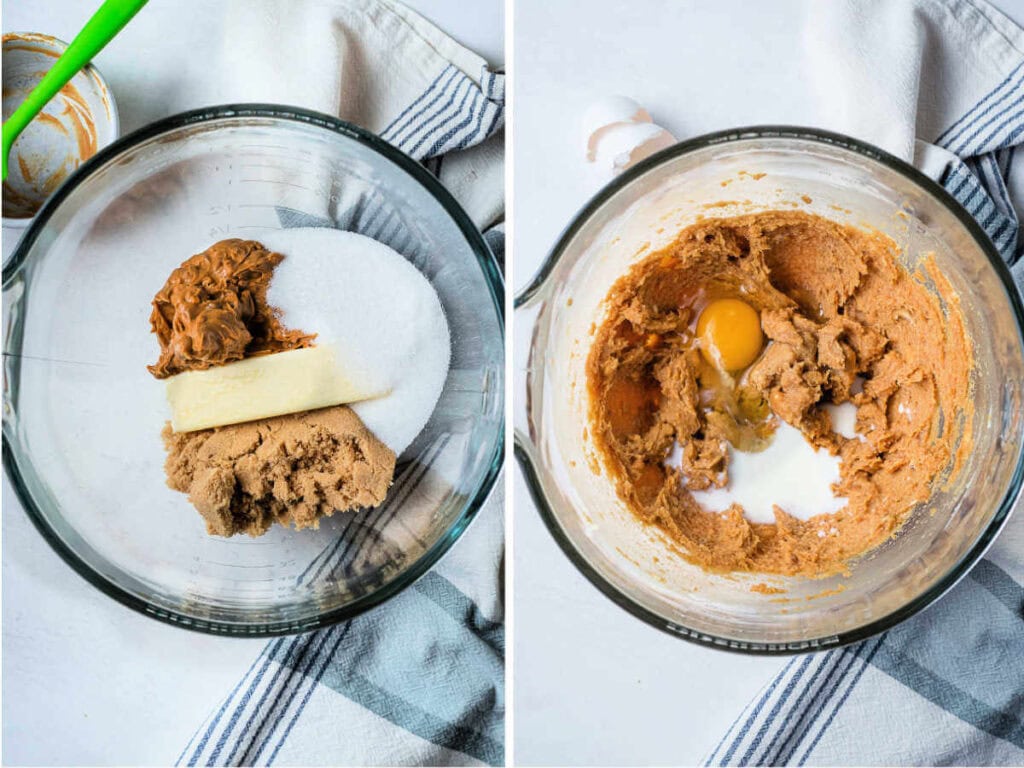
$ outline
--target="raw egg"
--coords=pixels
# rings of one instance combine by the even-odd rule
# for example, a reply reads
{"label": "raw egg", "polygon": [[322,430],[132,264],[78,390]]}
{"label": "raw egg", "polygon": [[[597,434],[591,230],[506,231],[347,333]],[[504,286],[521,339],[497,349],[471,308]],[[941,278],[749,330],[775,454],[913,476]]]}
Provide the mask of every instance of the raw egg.
{"label": "raw egg", "polygon": [[726,298],[712,301],[702,311],[697,324],[697,335],[700,341],[700,351],[707,361],[717,368],[730,372],[740,371],[753,363],[760,354],[764,343],[759,314],[753,307],[739,299]]}

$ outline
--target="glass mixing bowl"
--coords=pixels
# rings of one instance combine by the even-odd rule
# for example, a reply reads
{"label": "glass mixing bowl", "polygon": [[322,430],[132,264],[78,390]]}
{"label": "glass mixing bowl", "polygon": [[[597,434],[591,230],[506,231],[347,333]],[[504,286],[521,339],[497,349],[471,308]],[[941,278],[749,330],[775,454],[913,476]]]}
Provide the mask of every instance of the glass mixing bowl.
{"label": "glass mixing bowl", "polygon": [[[528,361],[517,382],[516,451],[542,517],[563,550],[588,579],[617,604],[656,627],[697,642],[744,652],[781,653],[815,650],[863,639],[916,613],[941,596],[980,558],[1006,520],[1024,477],[1024,312],[1008,271],[975,221],[938,185],[899,159],[852,139],[813,130],[768,127],[723,132],[685,142],[649,158],[605,187],[577,216],[564,232],[537,278],[516,300],[516,360]],[[718,216],[793,206],[844,222],[872,226],[894,238],[903,251],[902,262],[911,269],[930,251],[958,294],[975,351],[973,452],[954,481],[912,512],[898,535],[851,564],[851,576],[818,579],[709,574],[673,553],[658,530],[640,525],[620,501],[588,438],[585,375],[591,324],[601,320],[604,299],[612,283],[642,256],[664,245],[699,216]],[[760,581],[786,591],[769,595],[750,591]]]}
{"label": "glass mixing bowl", "polygon": [[[114,143],[83,166],[41,211],[3,271],[4,338],[4,464],[24,507],[44,537],[75,570],[108,595],[151,616],[190,628],[219,633],[265,635],[305,631],[355,615],[397,593],[427,571],[457,539],[486,499],[503,460],[503,282],[484,239],[449,193],[421,166],[368,132],[324,115],[275,106],[233,105],[192,112],[162,120]],[[427,276],[439,295],[451,330],[452,358],[446,385],[427,427],[398,460],[395,483],[381,507],[325,519],[317,531],[275,528],[263,537],[212,538],[185,497],[165,487],[160,431],[168,413],[162,386],[145,371],[159,350],[148,323],[150,301],[174,266],[227,236],[259,239],[261,232],[291,226],[337,226],[362,232],[393,246]]]}

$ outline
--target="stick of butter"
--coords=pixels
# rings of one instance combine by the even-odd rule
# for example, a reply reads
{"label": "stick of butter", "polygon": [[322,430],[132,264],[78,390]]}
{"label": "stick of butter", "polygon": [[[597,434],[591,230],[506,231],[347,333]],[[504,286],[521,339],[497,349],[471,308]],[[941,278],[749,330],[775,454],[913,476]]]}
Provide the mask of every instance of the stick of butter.
{"label": "stick of butter", "polygon": [[175,432],[186,432],[238,423],[369,399],[387,394],[388,388],[365,374],[338,364],[334,350],[330,346],[317,346],[254,357],[204,370],[184,372],[166,379],[166,395],[172,411],[171,425]]}

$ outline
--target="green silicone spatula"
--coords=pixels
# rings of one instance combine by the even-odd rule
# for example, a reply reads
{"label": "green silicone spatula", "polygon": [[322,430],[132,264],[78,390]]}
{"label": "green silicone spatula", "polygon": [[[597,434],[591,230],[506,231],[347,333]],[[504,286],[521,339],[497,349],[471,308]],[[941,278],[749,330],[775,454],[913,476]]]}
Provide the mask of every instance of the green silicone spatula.
{"label": "green silicone spatula", "polygon": [[15,141],[21,133],[55,95],[111,41],[145,4],[148,0],[106,0],[25,100],[2,126],[3,151],[2,156],[2,178],[6,181],[8,173],[8,156]]}

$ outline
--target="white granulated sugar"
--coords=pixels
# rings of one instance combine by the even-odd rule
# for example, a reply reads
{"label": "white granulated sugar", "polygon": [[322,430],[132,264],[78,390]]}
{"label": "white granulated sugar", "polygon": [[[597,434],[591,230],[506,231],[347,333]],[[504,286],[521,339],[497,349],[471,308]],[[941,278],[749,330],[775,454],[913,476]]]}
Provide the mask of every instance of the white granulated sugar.
{"label": "white granulated sugar", "polygon": [[840,457],[830,455],[825,449],[815,450],[798,429],[780,421],[771,443],[763,451],[755,453],[738,451],[729,446],[728,483],[726,487],[691,492],[695,500],[708,511],[722,512],[735,503],[742,505],[747,519],[756,523],[771,523],[775,521],[773,504],[792,516],[804,521],[818,514],[833,514],[847,505],[847,499],[833,495],[831,486],[840,480]]}
{"label": "white granulated sugar", "polygon": [[387,396],[350,404],[367,427],[397,454],[401,454],[428,422],[443,389],[450,361],[450,333],[438,295],[427,279],[410,263],[390,247],[362,235],[325,228],[283,229],[260,237],[265,247],[286,257],[275,269],[268,291],[268,303],[281,310],[284,326],[318,334],[315,343],[334,345],[345,361],[357,361],[364,375],[375,381],[383,381],[391,390]]}

